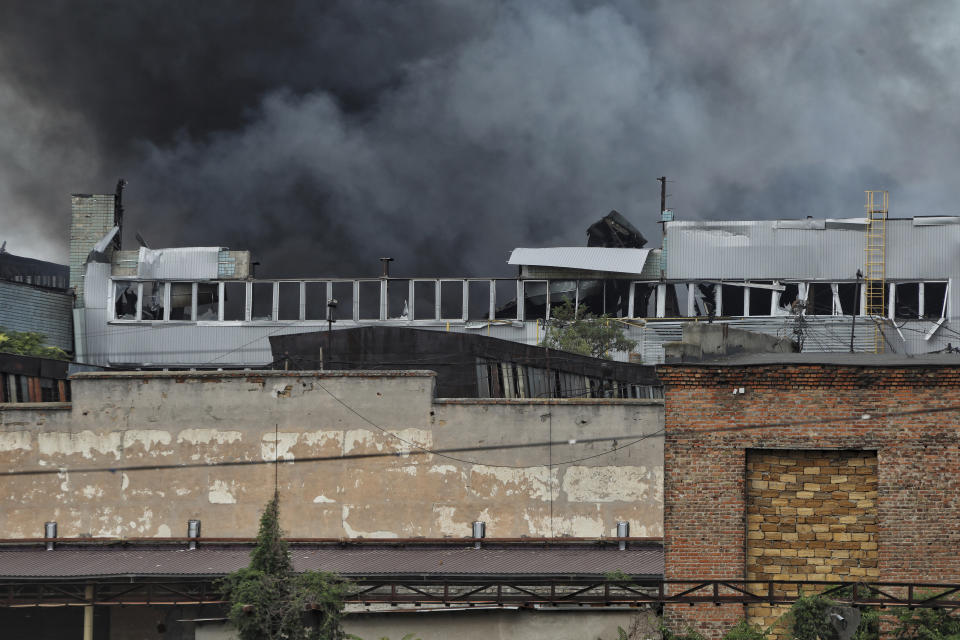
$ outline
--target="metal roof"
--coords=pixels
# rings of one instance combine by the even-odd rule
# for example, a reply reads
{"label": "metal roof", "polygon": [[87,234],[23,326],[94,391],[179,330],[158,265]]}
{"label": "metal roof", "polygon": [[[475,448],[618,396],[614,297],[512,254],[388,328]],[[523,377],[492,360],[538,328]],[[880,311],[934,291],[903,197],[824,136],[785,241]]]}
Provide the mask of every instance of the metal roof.
{"label": "metal roof", "polygon": [[552,247],[550,248],[516,248],[512,252],[507,264],[515,265],[548,267],[635,274],[641,274],[651,249],[591,247]]}
{"label": "metal roof", "polygon": [[762,353],[731,356],[704,361],[671,363],[657,366],[720,366],[724,367],[739,366],[788,365],[819,365],[869,367],[951,367],[960,369],[960,354],[932,354],[913,356],[891,353],[882,354],[870,353],[832,353],[804,352],[802,353]]}
{"label": "metal roof", "polygon": [[[386,546],[358,548],[328,547],[290,549],[296,571],[318,570],[331,571],[349,577],[386,576],[600,576],[614,571],[643,576],[663,576],[664,558],[661,545],[632,543],[626,551],[609,548],[542,548],[402,547]],[[250,546],[214,547],[204,546],[195,550],[163,548],[134,549],[126,548],[58,548],[52,551],[34,548],[0,549],[0,579],[63,579],[125,577],[220,576],[247,566],[250,560]]]}
{"label": "metal roof", "polygon": [[[674,221],[665,224],[666,278],[678,280],[790,280],[856,281],[856,270],[864,268],[867,227],[861,218],[844,219],[811,219],[790,221]],[[886,279],[903,281],[944,280],[960,276],[960,262],[957,257],[960,246],[960,225],[955,217],[888,219],[886,227]]]}

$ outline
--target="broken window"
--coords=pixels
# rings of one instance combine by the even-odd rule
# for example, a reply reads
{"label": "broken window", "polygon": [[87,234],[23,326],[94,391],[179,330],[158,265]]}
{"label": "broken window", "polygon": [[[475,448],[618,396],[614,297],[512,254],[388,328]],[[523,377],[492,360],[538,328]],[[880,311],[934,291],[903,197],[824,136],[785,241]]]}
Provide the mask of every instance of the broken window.
{"label": "broken window", "polygon": [[517,285],[518,281],[514,279],[499,279],[494,281],[495,293],[495,316],[499,319],[516,319],[518,310],[517,299]]}
{"label": "broken window", "polygon": [[473,320],[486,320],[490,318],[490,310],[491,282],[488,280],[472,280],[468,282],[468,301],[469,305],[468,312],[468,319]]}
{"label": "broken window", "polygon": [[441,281],[440,285],[441,297],[441,319],[461,319],[463,316],[463,281]]}
{"label": "broken window", "polygon": [[634,300],[633,309],[631,315],[634,317],[639,317],[643,318],[656,316],[656,299],[657,285],[654,283],[634,283]]}
{"label": "broken window", "polygon": [[300,319],[300,282],[279,282],[278,309],[278,320],[283,321],[295,321]]}
{"label": "broken window", "polygon": [[374,281],[363,281],[359,282],[359,319],[364,320],[376,320],[380,318],[380,306],[381,284],[380,280]]}
{"label": "broken window", "polygon": [[197,293],[197,303],[196,320],[201,321],[217,321],[219,318],[219,284],[214,282],[196,283]]}
{"label": "broken window", "polygon": [[694,290],[694,307],[696,316],[711,316],[716,314],[716,306],[714,296],[714,289],[713,285],[707,284],[698,284],[693,284]]}
{"label": "broken window", "polygon": [[246,282],[224,282],[224,321],[242,321],[246,319],[245,315],[246,297]]}
{"label": "broken window", "polygon": [[807,301],[806,308],[809,315],[833,315],[833,292],[830,283],[811,283],[808,288]]}
{"label": "broken window", "polygon": [[547,287],[548,283],[545,281],[523,281],[523,288],[524,320],[529,321],[546,318],[547,296]]}
{"label": "broken window", "polygon": [[923,317],[930,319],[938,319],[945,316],[945,304],[947,292],[947,282],[928,282],[924,284],[924,294]]}
{"label": "broken window", "polygon": [[175,282],[169,284],[170,290],[170,314],[169,316],[171,320],[193,320],[192,311],[193,300],[192,295],[192,283],[184,282]]}
{"label": "broken window", "polygon": [[896,318],[916,318],[920,317],[919,308],[919,291],[920,285],[916,282],[909,282],[905,283],[897,283],[895,289],[895,298],[894,309]]}
{"label": "broken window", "polygon": [[438,315],[436,308],[436,301],[438,282],[430,280],[419,280],[414,282],[414,310],[413,319],[418,320],[426,320],[435,319]]}
{"label": "broken window", "polygon": [[[763,287],[751,287],[749,297],[749,316],[767,316],[771,314],[772,298],[773,290]],[[754,283],[757,284],[773,285],[772,281],[762,281]]]}
{"label": "broken window", "polygon": [[385,281],[385,285],[387,288],[387,318],[392,319],[409,319],[409,306],[408,302],[409,292],[409,280],[390,279]]}
{"label": "broken window", "polygon": [[114,319],[133,320],[137,319],[138,283],[130,281],[114,281]]}
{"label": "broken window", "polygon": [[744,316],[744,286],[721,284],[722,306],[722,312],[724,316]]}
{"label": "broken window", "polygon": [[861,311],[861,285],[858,283],[839,283],[837,286],[837,292],[840,304],[840,313],[843,315],[859,315]]}
{"label": "broken window", "polygon": [[777,313],[783,315],[795,315],[801,312],[799,301],[800,286],[796,283],[781,283],[784,289],[780,293],[778,301],[778,308]]}
{"label": "broken window", "polygon": [[[304,320],[325,320],[327,317],[327,301],[328,293],[327,282],[307,282],[304,284],[305,298],[304,304],[305,310]],[[348,314],[346,317],[351,317],[352,311],[348,302],[341,312]],[[338,298],[338,310],[341,303]]]}
{"label": "broken window", "polygon": [[141,307],[141,320],[164,320],[164,301],[166,284],[161,282],[153,281],[146,281],[141,283],[142,298]]}
{"label": "broken window", "polygon": [[273,320],[273,283],[267,282],[253,282],[252,287],[251,316],[251,321],[268,321]]}

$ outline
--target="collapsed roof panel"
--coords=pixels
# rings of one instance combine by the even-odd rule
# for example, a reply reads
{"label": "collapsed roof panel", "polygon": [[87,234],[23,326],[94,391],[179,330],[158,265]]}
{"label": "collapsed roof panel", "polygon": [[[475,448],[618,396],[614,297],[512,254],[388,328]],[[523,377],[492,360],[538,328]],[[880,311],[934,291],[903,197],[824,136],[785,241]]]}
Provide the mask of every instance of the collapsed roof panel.
{"label": "collapsed roof panel", "polygon": [[590,226],[587,231],[588,241],[588,246],[593,247],[628,248],[641,248],[645,246],[646,240],[640,232],[616,210],[612,210],[611,212]]}
{"label": "collapsed roof panel", "polygon": [[552,247],[550,248],[514,248],[507,263],[513,265],[534,266],[602,272],[634,274],[638,275],[642,273],[651,249],[590,247]]}

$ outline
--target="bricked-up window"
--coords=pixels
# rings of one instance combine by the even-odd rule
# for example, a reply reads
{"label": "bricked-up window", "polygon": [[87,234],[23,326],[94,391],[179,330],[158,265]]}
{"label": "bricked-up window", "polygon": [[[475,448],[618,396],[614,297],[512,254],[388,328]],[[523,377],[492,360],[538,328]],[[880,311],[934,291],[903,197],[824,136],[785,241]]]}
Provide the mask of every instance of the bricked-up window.
{"label": "bricked-up window", "polygon": [[[746,545],[746,576],[748,580],[854,581],[879,577],[877,542],[878,518],[877,503],[878,481],[876,452],[859,450],[767,450],[747,450],[746,471],[747,538]],[[752,604],[748,609],[748,621],[765,627],[774,622],[786,609]],[[796,587],[781,587],[776,595],[797,596]]]}

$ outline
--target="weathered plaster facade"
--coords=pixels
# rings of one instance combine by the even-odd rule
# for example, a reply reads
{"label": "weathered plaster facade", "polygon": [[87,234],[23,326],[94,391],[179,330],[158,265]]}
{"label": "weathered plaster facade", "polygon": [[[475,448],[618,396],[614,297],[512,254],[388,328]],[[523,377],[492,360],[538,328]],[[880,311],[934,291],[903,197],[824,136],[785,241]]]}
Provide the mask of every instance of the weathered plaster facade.
{"label": "weathered plaster facade", "polygon": [[[183,537],[188,519],[200,518],[204,537],[253,537],[260,511],[277,484],[284,504],[283,526],[291,537],[460,537],[469,535],[472,520],[486,520],[488,537],[615,535],[616,520],[630,520],[634,536],[662,536],[662,439],[654,436],[605,454],[641,435],[659,433],[663,426],[663,404],[648,400],[434,400],[433,372],[158,372],[77,374],[74,378],[72,404],[0,405],[0,470],[61,470],[49,475],[5,476],[0,495],[0,538],[39,538],[45,521],[58,521],[60,537]],[[412,448],[439,449],[570,440],[631,435],[622,441],[451,453],[410,455]],[[85,473],[82,468],[188,464],[182,468]],[[352,456],[377,452],[397,453],[388,457],[309,461],[303,458]],[[217,466],[234,461],[267,462],[245,466]]]}

